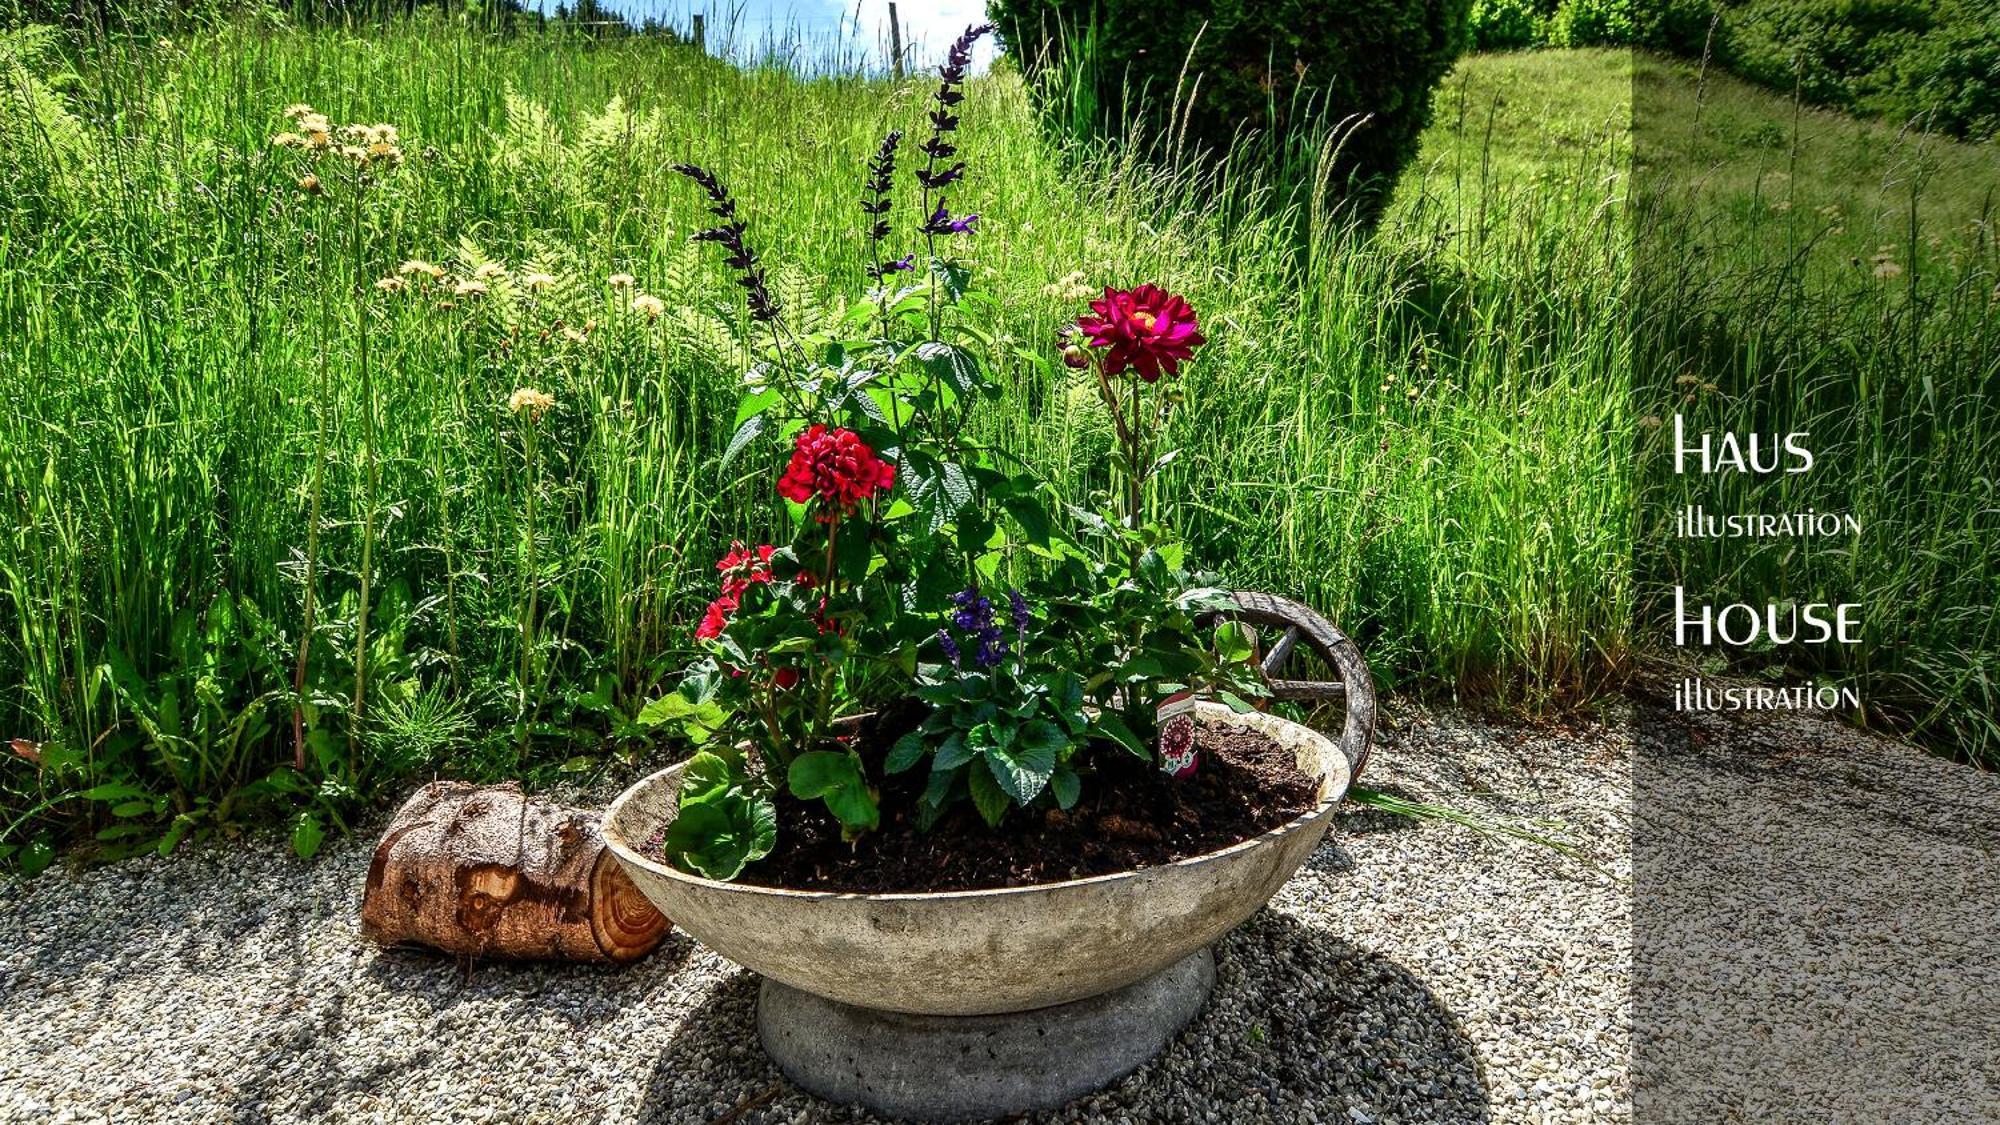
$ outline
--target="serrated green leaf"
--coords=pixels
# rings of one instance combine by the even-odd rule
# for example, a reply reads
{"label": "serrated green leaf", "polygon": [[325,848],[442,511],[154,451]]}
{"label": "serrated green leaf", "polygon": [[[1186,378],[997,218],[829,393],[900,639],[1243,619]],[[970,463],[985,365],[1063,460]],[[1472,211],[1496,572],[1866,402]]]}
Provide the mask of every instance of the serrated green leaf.
{"label": "serrated green leaf", "polygon": [[941,380],[963,394],[972,394],[981,383],[978,359],[965,349],[952,344],[936,341],[929,341],[918,346],[914,353],[917,362],[934,378]]}
{"label": "serrated green leaf", "polygon": [[1015,741],[1010,747],[987,750],[984,759],[993,778],[1015,802],[1024,806],[1035,799],[1047,785],[1056,765],[1056,751],[1053,745],[1030,746],[1021,741]]}
{"label": "serrated green leaf", "polygon": [[1090,732],[1110,739],[1144,761],[1152,762],[1152,754],[1125,722],[1116,714],[1109,711],[1099,714],[1090,727]]}
{"label": "serrated green leaf", "polygon": [[1060,808],[1067,810],[1075,805],[1080,796],[1081,779],[1072,767],[1065,763],[1058,766],[1050,780],[1050,788]]}
{"label": "serrated green leaf", "polygon": [[766,415],[758,414],[750,417],[737,428],[725,449],[720,462],[720,468],[725,471],[740,452],[764,432],[767,426]]}
{"label": "serrated green leaf", "polygon": [[968,772],[969,789],[974,805],[989,826],[997,827],[1012,803],[1008,793],[1003,789],[991,770],[975,768]]}
{"label": "serrated green leaf", "polygon": [[892,774],[901,773],[911,768],[921,759],[926,748],[926,741],[921,731],[912,730],[904,735],[896,741],[885,761],[884,766],[886,772]]}
{"label": "serrated green leaf", "polygon": [[971,760],[978,755],[979,749],[971,744],[970,740],[962,732],[954,731],[941,742],[933,761],[932,768],[934,772],[947,772]]}

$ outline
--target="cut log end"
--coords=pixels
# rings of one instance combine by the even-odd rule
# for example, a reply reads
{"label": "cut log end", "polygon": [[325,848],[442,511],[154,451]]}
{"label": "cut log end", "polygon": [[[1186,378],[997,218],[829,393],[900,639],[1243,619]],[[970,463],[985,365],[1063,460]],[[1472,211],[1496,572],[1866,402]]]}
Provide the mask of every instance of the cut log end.
{"label": "cut log end", "polygon": [[640,959],[659,945],[671,926],[631,881],[604,845],[596,814],[525,797],[516,786],[478,787],[462,783],[435,782],[416,792],[391,821],[371,863],[362,908],[362,935],[381,944],[417,944],[468,957],[550,959],[625,964]]}

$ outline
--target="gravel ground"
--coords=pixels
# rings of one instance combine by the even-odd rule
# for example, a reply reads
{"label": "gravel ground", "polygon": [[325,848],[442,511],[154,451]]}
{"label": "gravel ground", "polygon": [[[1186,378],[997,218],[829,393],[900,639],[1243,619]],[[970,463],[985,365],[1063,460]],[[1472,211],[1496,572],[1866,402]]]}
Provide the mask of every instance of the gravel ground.
{"label": "gravel ground", "polygon": [[[308,866],[270,845],[197,847],[169,861],[140,860],[0,891],[0,1121],[867,1121],[810,1099],[781,1080],[755,1045],[754,978],[677,933],[649,960],[623,971],[561,966],[461,966],[444,959],[368,947],[356,938],[359,895],[372,840],[348,839]],[[1219,983],[1208,1007],[1168,1052],[1124,1081],[1045,1120],[1139,1122],[1619,1121],[1631,1119],[1632,938],[1630,822],[1634,733],[1659,725],[1642,718],[1553,729],[1487,725],[1455,714],[1404,714],[1397,743],[1378,751],[1370,784],[1496,817],[1532,818],[1591,853],[1590,863],[1437,820],[1415,821],[1349,806],[1329,841],[1266,910],[1218,946]],[[1994,780],[1879,743],[1879,752],[1982,785]]]}

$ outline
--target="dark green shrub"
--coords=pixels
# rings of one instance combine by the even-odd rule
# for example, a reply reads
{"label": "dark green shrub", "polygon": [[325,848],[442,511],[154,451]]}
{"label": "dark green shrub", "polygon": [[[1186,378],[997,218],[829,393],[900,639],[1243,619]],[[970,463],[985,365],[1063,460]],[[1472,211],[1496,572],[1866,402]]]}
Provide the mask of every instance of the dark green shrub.
{"label": "dark green shrub", "polygon": [[1897,116],[1917,116],[1924,125],[1958,137],[1974,139],[1990,137],[2000,132],[2000,5],[1981,22],[1968,21],[1934,32],[1895,60],[1888,91],[1878,97],[1893,104],[1875,106],[1878,111]]}
{"label": "dark green shrub", "polygon": [[1723,27],[1719,18],[1721,6],[1718,0],[1649,0],[1636,5],[1633,12],[1633,29],[1636,45],[1697,59],[1719,48]]}
{"label": "dark green shrub", "polygon": [[1778,90],[1797,93],[1804,101],[1851,110],[1859,108],[1883,87],[1893,61],[1916,44],[1932,23],[1926,0],[1753,0],[1733,6],[1728,14],[1730,68],[1745,77]]}
{"label": "dark green shrub", "polygon": [[1566,0],[1557,11],[1550,25],[1548,40],[1554,46],[1571,47],[1630,45],[1637,39],[1633,0]]}
{"label": "dark green shrub", "polygon": [[1547,14],[1536,0],[1472,0],[1469,13],[1469,47],[1479,51],[1505,50],[1542,45],[1547,41]]}
{"label": "dark green shrub", "polygon": [[1336,5],[1306,0],[1201,0],[1165,5],[1128,0],[991,0],[989,10],[1009,50],[1039,90],[1046,121],[1118,140],[1137,135],[1157,153],[1172,145],[1182,157],[1205,150],[1212,159],[1243,141],[1279,165],[1277,177],[1296,184],[1326,128],[1366,116],[1341,145],[1328,185],[1335,199],[1366,222],[1378,214],[1397,173],[1414,155],[1430,113],[1431,91],[1465,47],[1469,0],[1356,0]]}

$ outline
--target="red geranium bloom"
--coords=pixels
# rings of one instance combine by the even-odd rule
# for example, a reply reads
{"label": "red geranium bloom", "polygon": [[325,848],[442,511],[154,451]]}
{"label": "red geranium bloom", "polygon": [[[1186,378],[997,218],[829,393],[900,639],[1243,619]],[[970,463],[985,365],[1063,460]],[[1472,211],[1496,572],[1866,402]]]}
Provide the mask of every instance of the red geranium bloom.
{"label": "red geranium bloom", "polygon": [[825,523],[851,512],[857,503],[893,486],[895,466],[880,459],[853,431],[816,425],[799,435],[788,468],[778,484],[779,494],[803,505],[818,496],[826,508],[818,517]]}
{"label": "red geranium bloom", "polygon": [[735,595],[725,594],[710,603],[696,631],[696,639],[705,640],[713,639],[722,633],[729,623],[729,616],[739,605],[738,599]]}
{"label": "red geranium bloom", "polygon": [[1131,367],[1146,382],[1158,381],[1162,372],[1177,376],[1180,363],[1192,358],[1194,348],[1206,342],[1199,330],[1196,313],[1183,297],[1147,283],[1130,290],[1105,289],[1103,298],[1090,304],[1095,315],[1080,315],[1076,322],[1091,346],[1109,349],[1104,360],[1104,373],[1115,376]]}
{"label": "red geranium bloom", "polygon": [[718,561],[716,568],[722,575],[722,591],[725,596],[738,597],[753,583],[769,583],[772,579],[770,561],[776,548],[767,544],[758,546],[753,552],[738,541],[732,543],[731,550]]}

